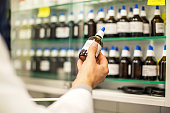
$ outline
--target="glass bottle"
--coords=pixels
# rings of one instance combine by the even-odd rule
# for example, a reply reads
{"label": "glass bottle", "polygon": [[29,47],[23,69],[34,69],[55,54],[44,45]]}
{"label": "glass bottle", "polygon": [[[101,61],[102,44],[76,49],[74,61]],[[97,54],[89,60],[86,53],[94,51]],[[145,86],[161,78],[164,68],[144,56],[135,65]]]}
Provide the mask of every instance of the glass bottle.
{"label": "glass bottle", "polygon": [[107,78],[119,78],[119,63],[120,63],[118,54],[117,53],[116,48],[113,46],[111,46],[111,48],[109,52],[108,64],[109,72],[107,76]]}
{"label": "glass bottle", "polygon": [[128,17],[129,21],[131,21],[133,17],[133,8],[131,6],[129,9]]}
{"label": "glass bottle", "polygon": [[105,37],[116,37],[117,35],[117,26],[116,22],[117,22],[115,19],[115,14],[114,7],[112,6],[110,6],[110,9],[108,11],[108,15],[109,17],[105,25],[106,29],[107,28],[105,32]]}
{"label": "glass bottle", "polygon": [[121,18],[118,20],[117,25],[117,32],[119,37],[129,37],[129,28],[130,28],[129,24],[129,20],[127,18],[127,12],[124,5],[122,7],[121,14]]}
{"label": "glass bottle", "polygon": [[[84,16],[83,15],[83,11],[80,11],[79,15],[78,16],[78,38],[81,39],[83,38],[84,34],[85,31],[86,32],[85,30],[84,32],[83,31],[83,27],[84,23],[83,20]],[[85,29],[86,30],[88,30],[86,27],[87,27],[86,25]]]}
{"label": "glass bottle", "polygon": [[122,78],[130,78],[131,72],[131,62],[129,48],[126,46],[124,46],[124,50],[123,48],[120,61],[119,74],[120,72],[119,77]]}
{"label": "glass bottle", "polygon": [[159,74],[158,79],[161,81],[165,81],[166,75],[166,45],[164,45],[164,48],[161,60],[159,62]]}
{"label": "glass bottle", "polygon": [[[105,14],[103,8],[100,8],[98,15],[99,16],[99,20],[97,22],[96,27],[96,31],[98,31],[102,28],[105,27],[105,23],[106,23],[104,19],[105,18]],[[92,36],[94,36],[93,34]]]}
{"label": "glass bottle", "polygon": [[19,39],[19,33],[20,29],[21,25],[20,27],[21,23],[21,22],[19,18],[16,18],[14,25],[15,26],[14,29],[14,36],[12,40],[17,39]]}
{"label": "glass bottle", "polygon": [[142,8],[140,15],[143,21],[143,36],[150,36],[150,30],[149,21],[146,17],[145,7],[143,5]]}
{"label": "glass bottle", "polygon": [[117,17],[117,22],[121,17],[121,9],[118,9],[117,15],[116,19]]}
{"label": "glass bottle", "polygon": [[[93,9],[91,9],[88,15],[88,23],[87,21],[88,29],[88,37],[87,38],[95,35],[96,31],[96,22],[94,20],[94,14]],[[86,28],[85,27],[85,29],[86,29]]]}
{"label": "glass bottle", "polygon": [[143,64],[142,69],[142,75],[144,80],[156,80],[157,78],[157,66],[155,65],[157,65],[154,53],[153,48],[150,44],[147,51],[147,55],[145,56],[147,56]]}
{"label": "glass bottle", "polygon": [[40,39],[40,31],[41,27],[42,19],[38,17],[39,18],[36,18],[35,33],[35,39]]}
{"label": "glass bottle", "polygon": [[141,47],[138,45],[137,45],[135,50],[134,51],[134,57],[132,61],[132,66],[131,71],[132,73],[131,78],[134,79],[142,79],[142,62],[143,64],[142,59],[142,54]]}
{"label": "glass bottle", "polygon": [[[35,62],[36,62],[35,51],[34,47],[32,47],[29,52],[30,60],[31,65],[30,70],[31,72],[35,72],[36,67]],[[28,68],[29,68],[29,67],[28,66]]]}
{"label": "glass bottle", "polygon": [[155,12],[154,13],[154,17],[151,21],[151,27],[152,31],[151,29],[151,35],[154,36],[164,36],[165,29],[164,31],[165,27],[164,29],[164,22],[162,18],[160,16],[160,11],[159,6],[156,6]]}
{"label": "glass bottle", "polygon": [[95,56],[98,57],[99,54],[103,46],[103,44],[102,40],[104,35],[105,27],[104,27],[96,33],[96,35],[91,37],[87,40],[79,54],[79,58],[83,61],[85,61],[86,58],[88,53],[88,49],[93,42],[96,41],[98,44],[98,48]]}
{"label": "glass bottle", "polygon": [[139,37],[143,36],[143,22],[140,16],[139,15],[139,11],[138,4],[135,4],[135,7],[133,11],[133,15],[134,15],[131,20],[130,23],[130,33],[132,37]]}
{"label": "glass bottle", "polygon": [[56,35],[57,31],[56,33],[57,29],[57,25],[58,27],[57,20],[58,22],[56,13],[53,13],[51,17],[50,18],[50,26],[51,30],[49,31],[51,31],[50,35],[51,39],[56,39],[57,37],[57,33]]}
{"label": "glass bottle", "polygon": [[35,63],[32,65],[36,68],[32,70],[36,71],[34,72],[41,72],[40,69],[40,64],[42,57],[43,54],[42,49],[41,47],[38,47],[36,51],[35,60],[36,61],[32,63]]}
{"label": "glass bottle", "polygon": [[50,39],[51,37],[50,38],[51,32],[51,30],[49,22],[49,18],[45,17],[47,18],[44,18],[44,22],[45,34],[45,39]]}
{"label": "glass bottle", "polygon": [[29,39],[35,39],[35,18],[36,17],[32,16],[29,21],[30,29],[29,30],[30,34],[29,32],[30,36],[29,34]]}
{"label": "glass bottle", "polygon": [[21,24],[21,26],[19,32],[19,39],[28,39],[28,35],[31,35],[29,34],[28,33],[28,18],[26,17],[25,16]]}
{"label": "glass bottle", "polygon": [[53,47],[51,50],[50,55],[50,60],[51,64],[50,62],[51,66],[50,64],[51,69],[50,67],[50,72],[54,74],[58,74],[57,69],[58,71],[58,52],[57,47]]}

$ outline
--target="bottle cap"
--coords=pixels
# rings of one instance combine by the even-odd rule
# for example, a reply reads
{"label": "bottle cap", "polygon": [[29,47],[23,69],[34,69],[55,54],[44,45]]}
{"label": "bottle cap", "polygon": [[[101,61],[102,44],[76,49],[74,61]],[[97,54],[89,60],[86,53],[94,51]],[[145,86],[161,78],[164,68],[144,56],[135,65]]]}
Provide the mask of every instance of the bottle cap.
{"label": "bottle cap", "polygon": [[145,7],[143,5],[142,8],[140,16],[144,16],[142,17],[146,16]]}
{"label": "bottle cap", "polygon": [[59,56],[63,57],[67,56],[66,47],[63,47],[60,49]]}
{"label": "bottle cap", "polygon": [[136,49],[134,51],[134,57],[142,57],[142,53],[141,48],[139,45],[136,45]]}
{"label": "bottle cap", "polygon": [[51,50],[47,47],[45,47],[44,50]]}
{"label": "bottle cap", "polygon": [[166,56],[166,45],[164,45],[164,48],[162,56]]}
{"label": "bottle cap", "polygon": [[116,48],[113,46],[111,46],[109,53],[109,57],[117,57],[117,55]]}
{"label": "bottle cap", "polygon": [[150,44],[148,47],[147,54],[146,56],[155,56],[154,53],[153,48]]}
{"label": "bottle cap", "polygon": [[93,11],[94,13],[93,9],[91,9],[88,14],[88,19],[94,19],[94,14]]}
{"label": "bottle cap", "polygon": [[115,16],[115,14],[114,7],[112,6],[110,6],[110,9],[108,11],[108,16]]}
{"label": "bottle cap", "polygon": [[159,9],[159,6],[156,6],[156,9]]}
{"label": "bottle cap", "polygon": [[68,18],[69,21],[74,21],[74,13],[72,12],[70,12],[70,14]]}
{"label": "bottle cap", "polygon": [[117,19],[120,19],[121,17],[121,9],[119,9],[117,15]]}
{"label": "bottle cap", "polygon": [[139,11],[138,4],[135,4],[135,6],[133,12],[134,15],[139,15]]}
{"label": "bottle cap", "polygon": [[166,50],[166,45],[164,45],[164,50]]}
{"label": "bottle cap", "polygon": [[51,49],[53,50],[57,50],[57,47],[55,46]]}
{"label": "bottle cap", "polygon": [[99,36],[103,39],[105,28],[104,26],[103,28],[96,33],[96,36]]}
{"label": "bottle cap", "polygon": [[138,45],[136,45],[136,50],[141,50],[141,47]]}
{"label": "bottle cap", "polygon": [[57,17],[56,13],[53,13],[50,19],[50,22],[55,23],[57,22]]}
{"label": "bottle cap", "polygon": [[57,16],[57,14],[56,13],[52,13],[52,16]]}
{"label": "bottle cap", "polygon": [[40,47],[38,47],[36,52],[36,56],[42,56],[42,48]]}
{"label": "bottle cap", "polygon": [[115,48],[116,52],[116,56],[119,57],[120,55],[119,56],[119,51],[118,47]]}
{"label": "bottle cap", "polygon": [[99,18],[104,18],[105,16],[103,8],[100,8],[99,13],[98,14]]}
{"label": "bottle cap", "polygon": [[78,20],[83,20],[83,11],[80,11],[79,15],[78,16]]}
{"label": "bottle cap", "polygon": [[59,18],[59,22],[64,22],[65,20],[65,16],[64,12],[61,12]]}
{"label": "bottle cap", "polygon": [[142,7],[142,11],[145,11],[145,7],[143,5]]}
{"label": "bottle cap", "polygon": [[153,48],[150,44],[148,47],[148,50],[153,50]]}
{"label": "bottle cap", "polygon": [[124,46],[123,50],[122,51],[122,55],[120,56],[125,57],[130,57],[129,47],[128,46]]}
{"label": "bottle cap", "polygon": [[124,4],[122,7],[121,14],[121,16],[127,16],[127,12]]}
{"label": "bottle cap", "polygon": [[133,12],[133,8],[131,6],[129,9],[130,12]]}
{"label": "bottle cap", "polygon": [[155,15],[160,15],[160,11],[159,6],[156,6],[156,8],[154,14]]}
{"label": "bottle cap", "polygon": [[133,10],[132,6],[129,10],[128,17],[131,18],[133,17]]}
{"label": "bottle cap", "polygon": [[128,50],[129,52],[129,47],[128,46],[124,46],[124,49],[122,50]]}

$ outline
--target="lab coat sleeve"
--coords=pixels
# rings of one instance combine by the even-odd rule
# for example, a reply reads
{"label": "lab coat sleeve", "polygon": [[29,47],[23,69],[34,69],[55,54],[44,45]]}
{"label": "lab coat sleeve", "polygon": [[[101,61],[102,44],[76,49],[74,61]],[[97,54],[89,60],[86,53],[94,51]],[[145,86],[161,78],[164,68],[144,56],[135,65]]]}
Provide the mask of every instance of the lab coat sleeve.
{"label": "lab coat sleeve", "polygon": [[14,69],[11,64],[9,56],[2,39],[0,35],[0,102],[0,113],[93,113],[92,97],[90,92],[86,89],[81,87],[73,88],[60,98],[60,100],[56,102],[47,108],[40,106],[35,103],[31,101],[31,98],[26,90],[22,81],[17,77]]}

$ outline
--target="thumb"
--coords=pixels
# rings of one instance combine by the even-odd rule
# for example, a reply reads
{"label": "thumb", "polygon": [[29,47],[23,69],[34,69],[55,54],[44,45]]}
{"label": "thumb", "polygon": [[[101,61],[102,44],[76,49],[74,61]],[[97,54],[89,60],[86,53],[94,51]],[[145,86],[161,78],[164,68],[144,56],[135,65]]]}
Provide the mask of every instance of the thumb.
{"label": "thumb", "polygon": [[94,41],[89,48],[88,51],[87,59],[95,59],[95,55],[98,47],[98,43]]}

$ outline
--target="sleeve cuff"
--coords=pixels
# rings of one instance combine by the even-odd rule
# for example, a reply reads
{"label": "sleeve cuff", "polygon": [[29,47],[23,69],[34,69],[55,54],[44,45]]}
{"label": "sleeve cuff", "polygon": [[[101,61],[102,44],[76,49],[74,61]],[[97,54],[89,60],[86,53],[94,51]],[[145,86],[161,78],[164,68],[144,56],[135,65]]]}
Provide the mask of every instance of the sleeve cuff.
{"label": "sleeve cuff", "polygon": [[83,84],[75,86],[71,89],[73,89],[82,88],[88,90],[92,95],[92,88],[90,86]]}

